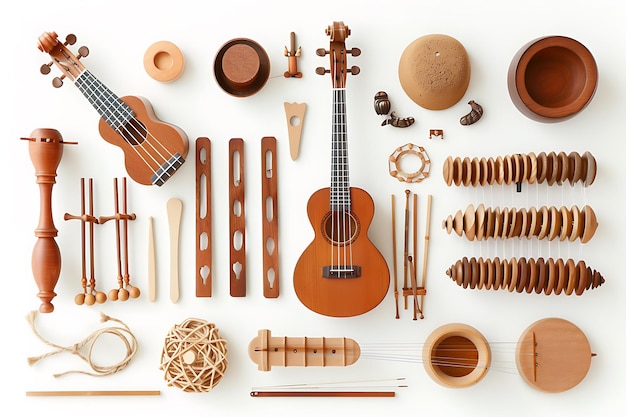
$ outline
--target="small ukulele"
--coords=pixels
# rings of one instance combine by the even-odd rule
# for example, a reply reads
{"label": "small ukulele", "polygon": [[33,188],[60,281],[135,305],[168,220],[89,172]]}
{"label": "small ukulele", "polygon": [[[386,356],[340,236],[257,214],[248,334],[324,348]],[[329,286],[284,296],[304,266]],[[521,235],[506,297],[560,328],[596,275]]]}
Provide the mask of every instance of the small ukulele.
{"label": "small ukulele", "polygon": [[89,72],[80,62],[80,58],[88,55],[89,51],[86,47],[80,47],[78,57],[68,50],[67,45],[73,45],[77,38],[73,35],[68,35],[65,43],[58,42],[56,32],[48,32],[40,35],[38,46],[41,51],[49,54],[53,61],[40,67],[43,74],[48,74],[53,62],[61,71],[63,76],[54,78],[53,86],[59,88],[62,84],[62,78],[69,77],[101,116],[99,124],[100,135],[108,142],[121,148],[124,153],[126,171],[133,180],[141,184],[161,186],[181,167],[188,152],[188,140],[186,135],[180,128],[157,119],[150,103],[143,98],[132,96],[119,98]]}
{"label": "small ukulele", "polygon": [[310,197],[307,207],[308,216],[315,233],[314,239],[301,255],[294,269],[294,288],[299,299],[309,309],[323,315],[335,317],[349,317],[366,313],[378,305],[385,297],[390,284],[389,270],[385,259],[368,238],[367,232],[374,213],[374,205],[371,196],[364,190],[350,186],[349,180],[345,89],[346,73],[358,74],[359,67],[346,68],[346,54],[357,56],[361,53],[357,48],[346,50],[344,41],[351,31],[341,22],[335,22],[325,32],[331,37],[330,50],[318,49],[317,54],[321,56],[329,54],[331,69],[318,68],[316,72],[321,75],[330,72],[332,77],[333,91],[331,176],[331,187],[318,190]]}

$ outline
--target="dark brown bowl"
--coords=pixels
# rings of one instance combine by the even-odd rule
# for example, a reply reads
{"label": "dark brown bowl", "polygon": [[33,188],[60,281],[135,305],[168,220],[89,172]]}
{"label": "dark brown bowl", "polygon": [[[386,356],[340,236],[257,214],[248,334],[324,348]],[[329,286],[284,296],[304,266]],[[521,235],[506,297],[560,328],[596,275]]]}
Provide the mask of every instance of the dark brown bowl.
{"label": "dark brown bowl", "polygon": [[270,59],[263,47],[253,40],[245,38],[236,38],[224,44],[217,53],[214,63],[214,72],[215,78],[220,87],[227,93],[236,97],[248,97],[260,91],[269,79],[270,69]]}
{"label": "dark brown bowl", "polygon": [[566,120],[574,116],[587,106],[595,94],[598,77],[597,65],[592,55],[586,47],[574,39],[561,36],[549,36],[533,40],[520,49],[511,62],[508,74],[508,85],[509,93],[514,104],[524,115],[534,120],[544,122],[556,122]]}

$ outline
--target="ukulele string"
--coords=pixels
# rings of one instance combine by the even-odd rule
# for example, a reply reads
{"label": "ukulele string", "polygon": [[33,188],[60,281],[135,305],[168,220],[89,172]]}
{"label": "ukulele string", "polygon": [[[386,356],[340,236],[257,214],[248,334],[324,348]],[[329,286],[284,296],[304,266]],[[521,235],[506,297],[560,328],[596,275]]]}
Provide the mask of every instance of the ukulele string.
{"label": "ukulele string", "polygon": [[[347,132],[346,127],[345,96],[345,88],[333,87],[333,127],[332,131],[333,137],[332,151],[333,175],[332,181],[334,194],[331,198],[332,223],[333,239],[333,245],[331,257],[331,266],[336,269],[337,277],[344,277],[352,271],[352,251],[351,242],[352,232],[350,190],[348,178]],[[337,60],[332,59],[335,75],[337,70],[336,64]]]}
{"label": "ukulele string", "polygon": [[[155,169],[145,156],[141,154],[140,149],[146,149],[145,144],[147,143],[158,156],[165,162],[175,155],[149,131],[147,127],[136,118],[134,113],[131,108],[98,80],[88,70],[84,70],[80,77],[75,80],[77,81],[84,76],[88,80],[75,83],[79,89],[89,100],[96,108],[100,114],[108,114],[107,123],[110,127],[113,121],[119,126],[113,130],[120,134],[124,139],[127,142],[125,133],[132,138],[140,138],[144,135],[137,126],[142,126],[145,130],[145,139],[153,139],[168,155],[164,155],[152,142],[152,140],[138,140],[136,145],[131,144],[131,148],[144,163],[147,166],[151,169],[153,173],[157,172],[158,168]],[[163,166],[151,153],[149,149],[145,152],[158,167]],[[108,103],[103,100],[102,97],[108,98]],[[132,129],[126,127],[130,125]]]}

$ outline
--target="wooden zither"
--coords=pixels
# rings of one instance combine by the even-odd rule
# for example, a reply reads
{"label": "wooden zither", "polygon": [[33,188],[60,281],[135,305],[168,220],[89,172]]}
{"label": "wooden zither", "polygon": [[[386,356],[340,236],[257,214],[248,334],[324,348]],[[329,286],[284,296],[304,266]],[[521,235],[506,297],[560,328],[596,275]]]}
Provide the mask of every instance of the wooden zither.
{"label": "wooden zither", "polygon": [[[593,354],[588,340],[582,330],[570,322],[563,319],[550,317],[539,320],[527,327],[517,341],[499,341],[492,347],[483,334],[472,326],[462,323],[447,323],[433,330],[423,343],[407,343],[384,340],[361,343],[346,337],[274,337],[268,329],[259,330],[257,336],[250,341],[248,348],[249,357],[258,367],[259,371],[270,371],[272,366],[291,367],[303,367],[350,366],[361,360],[379,360],[422,364],[427,374],[437,383],[448,388],[462,388],[474,385],[483,379],[491,369],[512,373],[506,358],[499,355],[498,360],[492,360],[493,353],[509,354],[514,350],[517,369],[524,381],[534,388],[546,392],[562,392],[575,386],[583,380],[590,367]],[[290,384],[282,387],[301,388],[304,385]]]}
{"label": "wooden zither", "polygon": [[443,178],[447,185],[466,186],[481,186],[497,184],[538,183],[556,184],[561,185],[567,181],[571,184],[582,183],[585,187],[590,185],[594,182],[596,174],[596,160],[590,152],[579,153],[575,152],[554,152],[541,152],[537,154],[532,152],[493,157],[455,157],[449,156],[445,159],[443,167]]}
{"label": "wooden zither", "polygon": [[586,205],[581,208],[575,205],[568,207],[543,206],[526,208],[504,207],[491,208],[480,204],[475,208],[471,203],[464,211],[458,210],[455,215],[450,215],[442,222],[442,226],[450,235],[453,231],[460,236],[464,236],[469,240],[486,240],[490,238],[534,238],[553,240],[568,241],[572,242],[579,239],[581,243],[587,243],[594,235],[598,226],[597,218],[593,209]]}
{"label": "wooden zither", "polygon": [[550,294],[581,295],[586,291],[601,286],[605,280],[599,272],[590,268],[583,260],[543,258],[519,258],[501,259],[497,257],[490,259],[462,257],[445,272],[456,284],[464,288],[492,290],[507,290],[511,292],[524,293]]}

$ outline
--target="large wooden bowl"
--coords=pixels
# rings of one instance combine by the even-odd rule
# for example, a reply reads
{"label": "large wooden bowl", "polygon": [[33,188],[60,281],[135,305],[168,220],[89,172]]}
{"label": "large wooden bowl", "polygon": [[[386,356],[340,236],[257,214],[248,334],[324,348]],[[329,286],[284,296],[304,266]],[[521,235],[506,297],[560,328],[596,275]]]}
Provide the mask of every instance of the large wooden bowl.
{"label": "large wooden bowl", "polygon": [[562,36],[549,36],[533,40],[520,49],[511,62],[508,74],[508,88],[512,101],[519,111],[531,119],[542,122],[557,122],[569,119],[581,111],[589,104],[595,93],[598,79],[598,72],[596,62],[588,49],[576,40]]}

